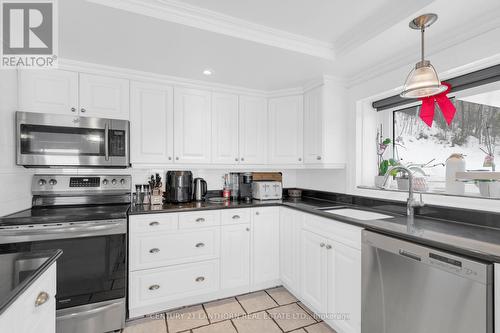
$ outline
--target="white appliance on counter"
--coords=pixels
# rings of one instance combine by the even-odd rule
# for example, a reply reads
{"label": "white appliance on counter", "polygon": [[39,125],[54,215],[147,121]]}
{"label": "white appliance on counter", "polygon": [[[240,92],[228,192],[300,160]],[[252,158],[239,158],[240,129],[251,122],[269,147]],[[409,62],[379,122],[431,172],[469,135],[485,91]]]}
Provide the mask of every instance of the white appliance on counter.
{"label": "white appliance on counter", "polygon": [[261,200],[277,200],[282,199],[282,183],[278,181],[255,181],[252,186],[252,195],[254,199]]}

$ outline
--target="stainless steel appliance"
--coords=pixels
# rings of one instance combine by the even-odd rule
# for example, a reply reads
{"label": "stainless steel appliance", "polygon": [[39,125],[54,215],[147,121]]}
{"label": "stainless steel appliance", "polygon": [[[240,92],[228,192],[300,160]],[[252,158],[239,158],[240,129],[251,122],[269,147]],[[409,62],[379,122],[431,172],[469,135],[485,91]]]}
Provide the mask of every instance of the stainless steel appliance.
{"label": "stainless steel appliance", "polygon": [[451,333],[493,333],[493,311],[492,265],[428,247],[367,231],[363,231],[362,258],[362,333],[417,333],[428,332]]}
{"label": "stainless steel appliance", "polygon": [[239,176],[239,199],[245,201],[251,201],[252,199],[252,194],[253,176],[251,172],[247,173],[240,173]]}
{"label": "stainless steel appliance", "polygon": [[200,178],[195,178],[194,181],[194,191],[193,189],[194,196],[194,200],[197,201],[202,201],[204,198],[207,192],[207,183],[204,179]]}
{"label": "stainless steel appliance", "polygon": [[193,179],[191,171],[168,171],[166,175],[166,188],[165,197],[167,202],[174,203],[179,203],[190,202],[193,196],[192,193]]}
{"label": "stainless steel appliance", "polygon": [[125,168],[129,166],[129,121],[87,117],[81,117],[52,114],[20,112],[16,112],[16,126],[17,164],[27,167],[117,167]]}
{"label": "stainless steel appliance", "polygon": [[[58,333],[101,333],[123,328],[126,314],[126,268],[127,212],[130,205],[131,180],[130,176],[114,175],[91,175],[87,176],[75,175],[35,175],[32,182],[33,208],[0,218],[0,253],[26,252],[50,249],[62,249],[63,253],[57,262],[56,324]],[[31,265],[20,265],[16,273],[20,279],[33,269]]]}

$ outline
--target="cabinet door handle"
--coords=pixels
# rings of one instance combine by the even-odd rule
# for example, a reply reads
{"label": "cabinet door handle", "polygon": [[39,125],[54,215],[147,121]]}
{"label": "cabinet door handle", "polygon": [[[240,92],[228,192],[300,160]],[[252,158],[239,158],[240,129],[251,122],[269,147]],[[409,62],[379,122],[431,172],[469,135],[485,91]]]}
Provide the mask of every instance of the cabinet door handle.
{"label": "cabinet door handle", "polygon": [[302,161],[302,158],[298,158],[298,161]]}
{"label": "cabinet door handle", "polygon": [[80,112],[81,111],[83,113],[87,112],[86,111],[86,109],[85,108],[81,108]]}
{"label": "cabinet door handle", "polygon": [[240,216],[239,215],[236,215],[232,216],[232,219],[240,219]]}
{"label": "cabinet door handle", "polygon": [[152,221],[154,222],[150,222],[149,225],[150,226],[158,226],[160,223],[156,221]]}
{"label": "cabinet door handle", "polygon": [[205,222],[205,218],[198,218],[194,221],[201,223],[201,222]]}
{"label": "cabinet door handle", "polygon": [[260,213],[258,211],[254,214],[259,215],[260,215]]}
{"label": "cabinet door handle", "polygon": [[201,248],[205,246],[205,244],[203,243],[198,243],[194,246],[197,248]]}
{"label": "cabinet door handle", "polygon": [[238,162],[240,160],[237,158],[235,158],[235,161]]}
{"label": "cabinet door handle", "polygon": [[153,248],[148,251],[153,254],[160,252],[160,249],[158,248]]}
{"label": "cabinet door handle", "polygon": [[39,293],[35,301],[35,306],[37,307],[42,305],[48,301],[49,297],[48,293],[43,291]]}
{"label": "cabinet door handle", "polygon": [[246,231],[249,232],[250,230],[250,228],[246,228]]}
{"label": "cabinet door handle", "polygon": [[321,156],[317,156],[317,160],[321,160]]}
{"label": "cabinet door handle", "polygon": [[325,243],[320,243],[320,247],[325,247]]}
{"label": "cabinet door handle", "polygon": [[244,161],[244,158],[242,156],[240,160],[243,161]]}
{"label": "cabinet door handle", "polygon": [[197,282],[202,282],[206,279],[202,276],[198,277],[194,280]]}
{"label": "cabinet door handle", "polygon": [[149,288],[149,290],[156,290],[160,288],[160,286],[156,284],[155,285],[151,285]]}
{"label": "cabinet door handle", "polygon": [[172,160],[172,157],[170,156],[169,155],[168,160]]}
{"label": "cabinet door handle", "polygon": [[332,249],[332,247],[329,243],[327,246],[326,244],[326,249],[328,250]]}
{"label": "cabinet door handle", "polygon": [[76,112],[76,108],[74,107],[72,107],[71,110],[71,112]]}
{"label": "cabinet door handle", "polygon": [[179,157],[174,158],[177,160],[179,160]]}

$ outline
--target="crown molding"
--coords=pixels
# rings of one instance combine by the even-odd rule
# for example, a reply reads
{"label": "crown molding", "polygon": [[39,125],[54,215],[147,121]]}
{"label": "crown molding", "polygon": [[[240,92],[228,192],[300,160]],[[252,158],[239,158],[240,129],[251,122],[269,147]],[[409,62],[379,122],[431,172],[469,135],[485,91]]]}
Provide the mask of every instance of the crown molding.
{"label": "crown molding", "polygon": [[329,60],[334,60],[335,56],[333,44],[315,39],[262,25],[199,7],[183,3],[176,0],[86,0],[89,2],[155,18],[196,28],[226,35],[259,43],[317,57]]}

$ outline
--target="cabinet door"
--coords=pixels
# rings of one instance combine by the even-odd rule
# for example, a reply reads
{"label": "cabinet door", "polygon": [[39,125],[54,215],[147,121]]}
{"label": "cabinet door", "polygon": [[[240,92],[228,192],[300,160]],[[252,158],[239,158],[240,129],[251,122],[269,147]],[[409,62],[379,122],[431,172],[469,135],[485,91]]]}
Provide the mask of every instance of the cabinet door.
{"label": "cabinet door", "polygon": [[280,214],[280,277],[283,284],[298,296],[300,292],[300,231],[303,214],[299,212],[286,208],[282,208]]}
{"label": "cabinet door", "polygon": [[251,248],[252,256],[251,270],[252,278],[251,282],[253,290],[265,288],[272,285],[279,280],[279,207],[274,207],[270,208],[257,208],[252,210],[252,244]]}
{"label": "cabinet door", "polygon": [[321,163],[322,159],[323,146],[322,115],[322,105],[323,107],[322,98],[322,87],[318,87],[305,93],[304,98],[304,162],[309,164],[312,163]]}
{"label": "cabinet door", "polygon": [[65,114],[69,115],[78,113],[78,73],[69,71],[57,70],[20,70],[18,78],[19,92],[19,110],[29,112],[53,113],[58,114]]}
{"label": "cabinet door", "polygon": [[270,155],[269,160],[271,164],[302,164],[303,140],[303,100],[302,96],[287,96],[289,97],[274,98],[269,101],[269,139]]}
{"label": "cabinet door", "polygon": [[240,164],[267,164],[267,149],[268,145],[267,134],[268,123],[267,116],[267,103],[265,98],[255,97],[240,96],[239,101],[239,154]]}
{"label": "cabinet door", "polygon": [[129,119],[129,80],[116,78],[80,73],[79,88],[80,98],[80,116],[96,117],[116,119]]}
{"label": "cabinet door", "polygon": [[173,163],[173,132],[174,128],[173,123],[173,90],[172,86],[137,82],[131,82],[131,110],[130,115],[131,141],[131,163]]}
{"label": "cabinet door", "polygon": [[327,297],[326,293],[327,287],[326,277],[327,273],[327,265],[325,245],[325,239],[317,234],[305,230],[301,230],[301,296],[305,304],[311,307],[315,312],[324,313],[327,309]]}
{"label": "cabinet door", "polygon": [[238,95],[215,93],[212,96],[212,163],[229,164],[238,163],[239,159],[238,144]]}
{"label": "cabinet door", "polygon": [[[340,315],[339,318],[332,317],[326,321],[337,331],[349,333],[357,333],[361,332],[361,251],[329,240],[327,245],[328,269],[327,279],[328,305],[328,314]],[[342,315],[347,316],[342,319]]]}
{"label": "cabinet door", "polygon": [[248,289],[250,284],[250,224],[238,224],[223,226],[221,229],[222,234],[221,239],[221,288],[225,289],[244,288]]}
{"label": "cabinet door", "polygon": [[175,127],[174,134],[174,144],[175,162],[182,163],[209,163],[211,160],[211,93],[207,91],[183,88],[174,88],[174,123]]}

